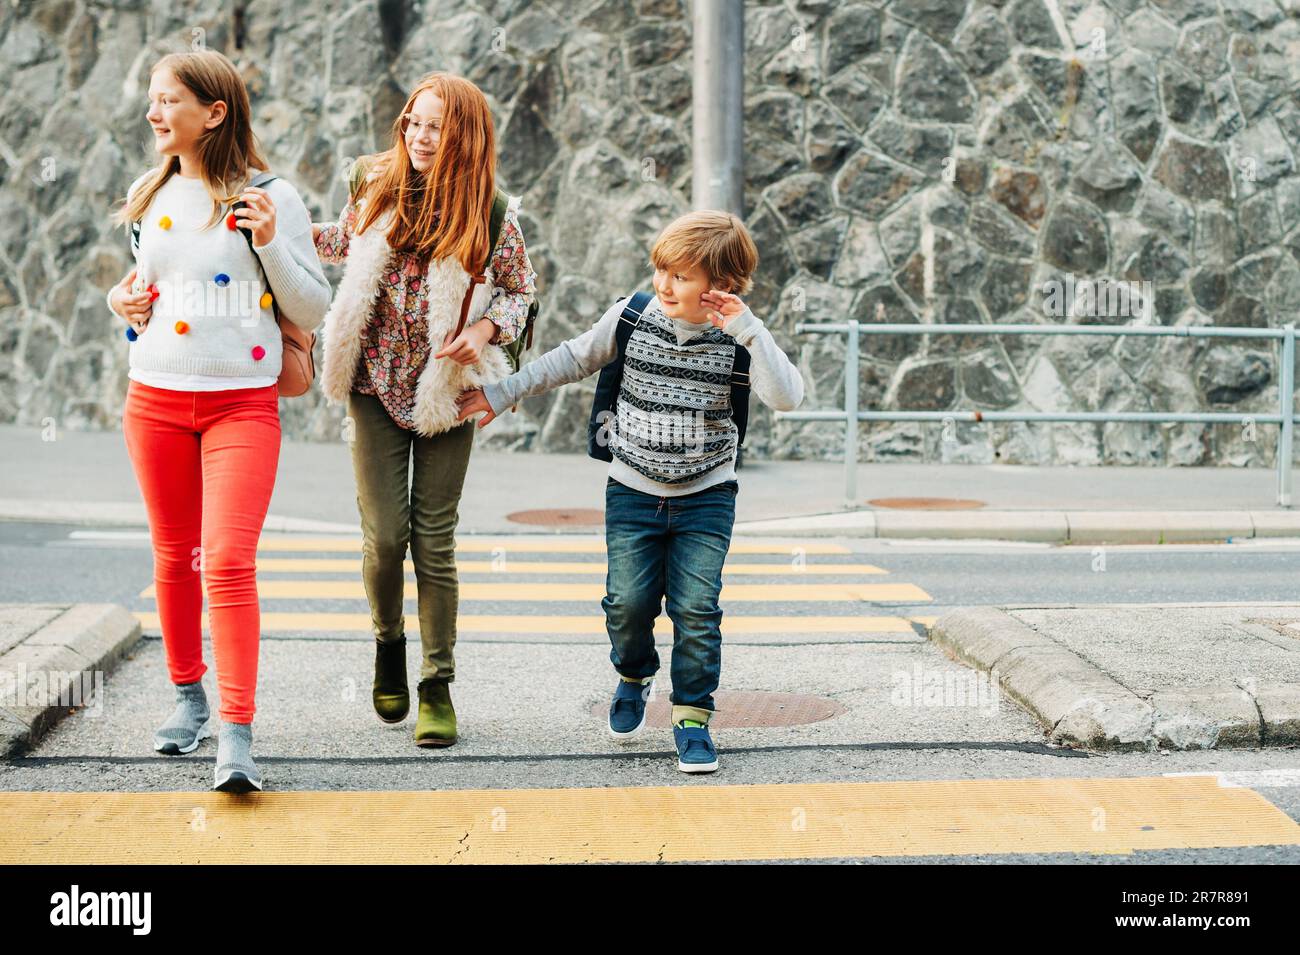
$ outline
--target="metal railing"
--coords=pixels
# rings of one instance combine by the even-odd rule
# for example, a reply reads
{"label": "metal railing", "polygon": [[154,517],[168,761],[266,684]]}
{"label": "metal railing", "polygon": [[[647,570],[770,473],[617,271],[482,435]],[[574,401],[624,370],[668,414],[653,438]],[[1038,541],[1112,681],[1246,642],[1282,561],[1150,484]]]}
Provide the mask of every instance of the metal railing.
{"label": "metal railing", "polygon": [[[1295,325],[1287,324],[1281,328],[1260,328],[1063,325],[903,324],[865,323],[856,320],[838,323],[798,323],[797,334],[846,334],[845,409],[775,412],[775,419],[801,421],[844,421],[845,508],[857,507],[858,421],[1051,422],[1255,423],[1281,425],[1276,457],[1277,481],[1277,506],[1290,508],[1293,434],[1297,416],[1294,411]],[[1277,339],[1281,341],[1280,382],[1277,413],[1221,412],[1061,412],[983,411],[859,411],[858,376],[860,335],[1079,335],[1206,338]]]}

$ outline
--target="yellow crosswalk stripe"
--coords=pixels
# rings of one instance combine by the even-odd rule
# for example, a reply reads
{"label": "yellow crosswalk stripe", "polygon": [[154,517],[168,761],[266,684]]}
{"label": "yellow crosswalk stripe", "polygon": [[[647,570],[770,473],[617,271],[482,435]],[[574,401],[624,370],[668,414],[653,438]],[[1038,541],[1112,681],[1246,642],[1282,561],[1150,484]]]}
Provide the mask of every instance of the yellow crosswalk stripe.
{"label": "yellow crosswalk stripe", "polygon": [[[456,541],[456,551],[471,553],[490,553],[497,551],[524,553],[582,553],[605,554],[605,543],[603,539],[562,537],[558,536],[486,539],[480,538],[461,538]],[[323,537],[262,537],[257,548],[261,552],[361,552],[361,537]],[[730,554],[765,554],[846,555],[852,553],[846,546],[815,541],[804,542],[793,545],[738,541],[733,539]]]}
{"label": "yellow crosswalk stripe", "polygon": [[401,792],[276,791],[236,798],[213,792],[1,792],[0,815],[6,821],[0,856],[2,864],[123,863],[171,864],[326,863],[380,864],[629,862],[896,857],[1037,853],[1131,854],[1135,851],[1300,844],[1300,825],[1252,789],[1220,787],[1213,777],[1144,778],[994,779],[901,782],[460,790]]}
{"label": "yellow crosswalk stripe", "polygon": [[[930,600],[929,594],[915,585],[903,583],[871,584],[723,584],[720,597],[721,603],[763,601],[800,602],[921,602]],[[460,582],[458,599],[520,602],[599,601],[607,594],[604,583],[470,583]],[[261,599],[367,599],[362,580],[275,580],[258,580],[258,594]],[[405,597],[416,598],[418,590],[415,581],[406,581]],[[147,599],[156,595],[153,584],[139,595]]]}
{"label": "yellow crosswalk stripe", "polygon": [[[605,575],[608,567],[604,561],[540,561],[508,560],[503,562],[459,560],[457,566],[459,573],[544,574],[571,575]],[[729,562],[724,567],[724,575],[819,576],[834,576],[883,575],[890,572],[874,565],[868,564],[801,563],[759,563]],[[300,573],[361,573],[362,561],[358,558],[285,558],[258,556],[257,570],[267,572]],[[403,567],[409,574],[414,572],[413,562],[406,560]]]}
{"label": "yellow crosswalk stripe", "polygon": [[[725,614],[722,624],[724,637],[750,634],[915,633],[907,618],[895,616],[772,616]],[[598,608],[591,615],[460,615],[457,623],[458,633],[561,634],[606,634],[605,618]],[[364,613],[262,612],[261,631],[371,632],[371,615]],[[155,632],[161,628],[157,612],[135,612],[144,629]],[[655,635],[671,638],[673,631],[671,620],[662,614],[655,622]],[[404,618],[407,633],[419,633],[418,615],[408,613]],[[202,616],[202,627],[208,630],[208,614]]]}

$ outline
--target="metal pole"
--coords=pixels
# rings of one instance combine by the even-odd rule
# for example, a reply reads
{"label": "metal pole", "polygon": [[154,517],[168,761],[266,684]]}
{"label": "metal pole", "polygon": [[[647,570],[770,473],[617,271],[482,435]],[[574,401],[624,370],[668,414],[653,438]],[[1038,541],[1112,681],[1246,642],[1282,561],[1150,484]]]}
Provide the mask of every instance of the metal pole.
{"label": "metal pole", "polygon": [[744,23],[743,0],[696,0],[693,4],[693,141],[692,204],[695,209],[721,209],[743,217],[743,167]]}
{"label": "metal pole", "polygon": [[1277,504],[1282,507],[1291,507],[1292,456],[1294,417],[1295,325],[1288,322],[1284,327],[1281,352],[1281,371],[1279,393],[1279,413],[1282,419],[1277,452],[1278,484]]}
{"label": "metal pole", "polygon": [[845,468],[845,507],[850,510],[856,506],[857,490],[858,441],[859,379],[859,322],[853,319],[849,323],[845,367],[845,425],[844,446]]}

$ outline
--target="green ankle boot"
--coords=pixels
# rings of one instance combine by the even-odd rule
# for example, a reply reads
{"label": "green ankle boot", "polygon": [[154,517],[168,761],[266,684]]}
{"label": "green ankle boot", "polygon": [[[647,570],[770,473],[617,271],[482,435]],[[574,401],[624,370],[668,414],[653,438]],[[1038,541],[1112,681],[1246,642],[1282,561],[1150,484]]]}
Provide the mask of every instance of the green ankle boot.
{"label": "green ankle boot", "polygon": [[410,698],[406,670],[406,641],[404,636],[400,641],[388,642],[376,641],[375,672],[372,694],[374,709],[381,720],[386,723],[400,722],[407,716],[410,706]]}
{"label": "green ankle boot", "polygon": [[441,678],[426,678],[420,682],[417,688],[419,700],[417,720],[414,736],[417,745],[425,747],[440,747],[455,744],[457,737],[456,716],[451,702],[448,680]]}

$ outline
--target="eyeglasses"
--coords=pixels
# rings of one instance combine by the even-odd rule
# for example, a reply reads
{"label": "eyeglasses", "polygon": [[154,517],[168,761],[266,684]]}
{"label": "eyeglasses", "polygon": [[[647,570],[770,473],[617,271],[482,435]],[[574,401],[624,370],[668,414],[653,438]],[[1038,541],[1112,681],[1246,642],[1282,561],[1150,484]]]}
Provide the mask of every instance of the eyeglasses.
{"label": "eyeglasses", "polygon": [[413,115],[408,113],[401,116],[401,129],[403,134],[407,134],[411,129],[415,129],[415,135],[418,137],[423,129],[427,129],[431,135],[436,136],[438,135],[440,125],[438,120],[426,122],[420,122],[416,121]]}

